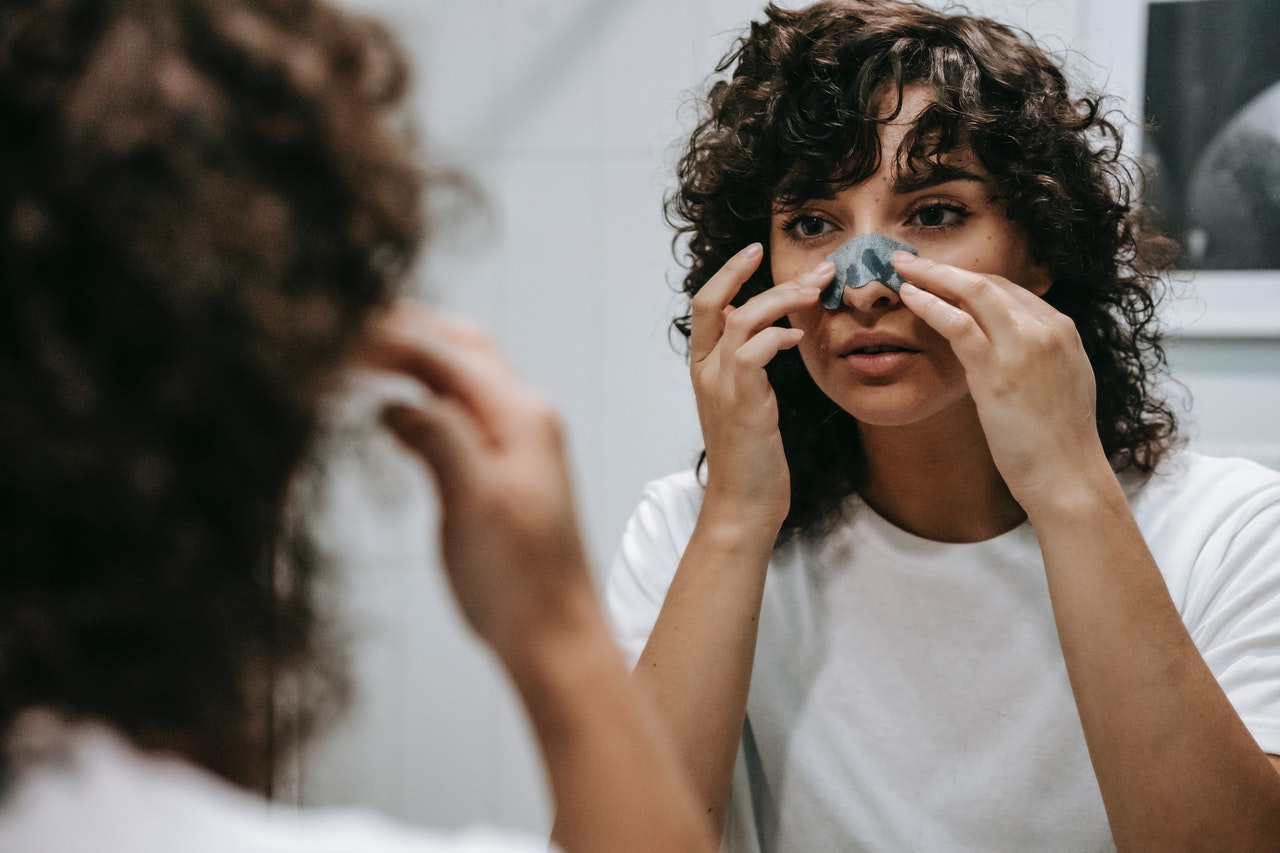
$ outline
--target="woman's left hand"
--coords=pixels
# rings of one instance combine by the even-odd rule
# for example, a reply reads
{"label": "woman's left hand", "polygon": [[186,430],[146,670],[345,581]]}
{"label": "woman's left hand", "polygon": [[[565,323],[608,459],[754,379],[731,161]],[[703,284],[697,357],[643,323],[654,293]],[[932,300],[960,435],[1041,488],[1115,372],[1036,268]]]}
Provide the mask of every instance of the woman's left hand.
{"label": "woman's left hand", "polygon": [[1073,321],[1027,289],[997,275],[980,274],[897,251],[893,263],[907,281],[899,293],[906,306],[949,342],[966,372],[966,378],[994,460],[1012,494],[1030,514],[1036,501],[1053,499],[1067,483],[1084,472],[1099,470],[1099,462],[1109,470],[1096,426],[1096,388],[1094,375]]}

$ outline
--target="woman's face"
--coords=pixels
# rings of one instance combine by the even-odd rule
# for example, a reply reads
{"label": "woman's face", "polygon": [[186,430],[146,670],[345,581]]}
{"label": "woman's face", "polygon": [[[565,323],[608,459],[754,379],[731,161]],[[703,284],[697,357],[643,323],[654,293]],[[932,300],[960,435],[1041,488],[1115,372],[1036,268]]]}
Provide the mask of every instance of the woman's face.
{"label": "woman's face", "polygon": [[[883,128],[881,166],[875,174],[829,199],[819,199],[773,216],[770,231],[770,253],[773,281],[782,283],[813,267],[854,236],[877,233],[916,247],[920,256],[977,272],[997,274],[1043,295],[1050,283],[1046,270],[1033,262],[1024,229],[1007,218],[1003,205],[993,200],[991,179],[972,154],[962,148],[943,158],[943,172],[899,172],[895,156],[905,132],[928,101],[922,89],[907,88],[899,118]],[[842,306],[833,311],[819,306],[790,316],[790,323],[806,333],[797,348],[809,373],[822,391],[865,426],[903,426],[942,416],[958,404],[971,405],[963,370],[947,342],[907,309],[896,293],[877,281],[860,288],[845,287]]]}

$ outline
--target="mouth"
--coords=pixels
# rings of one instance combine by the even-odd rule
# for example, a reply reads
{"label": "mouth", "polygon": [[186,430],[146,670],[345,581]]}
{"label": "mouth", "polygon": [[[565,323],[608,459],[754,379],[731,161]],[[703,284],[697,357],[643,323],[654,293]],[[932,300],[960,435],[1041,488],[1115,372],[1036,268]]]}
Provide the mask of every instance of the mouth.
{"label": "mouth", "polygon": [[885,344],[887,345],[877,345],[857,347],[848,351],[845,355],[876,355],[886,353],[915,353],[920,351],[918,350],[903,346]]}
{"label": "mouth", "polygon": [[872,381],[886,381],[908,369],[916,361],[913,356],[920,354],[921,350],[897,343],[887,342],[879,342],[854,346],[845,351],[841,357],[845,366],[856,374]]}

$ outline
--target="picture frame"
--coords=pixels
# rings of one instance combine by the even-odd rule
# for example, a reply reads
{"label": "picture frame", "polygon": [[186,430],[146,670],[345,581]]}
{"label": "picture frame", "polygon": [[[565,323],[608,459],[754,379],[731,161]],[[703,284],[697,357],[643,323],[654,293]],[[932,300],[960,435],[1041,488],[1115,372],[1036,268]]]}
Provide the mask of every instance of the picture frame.
{"label": "picture frame", "polygon": [[[1117,98],[1103,108],[1119,108],[1128,119],[1124,144],[1130,156],[1144,156],[1144,135],[1140,122],[1146,121],[1146,83],[1149,50],[1203,49],[1199,44],[1152,45],[1149,25],[1153,6],[1158,6],[1165,21],[1176,5],[1198,6],[1197,13],[1238,13],[1241,7],[1228,8],[1230,4],[1248,4],[1252,0],[1132,0],[1118,3],[1113,0],[1083,0],[1080,11],[1082,38],[1068,50],[1068,66],[1078,79]],[[1171,276],[1174,297],[1165,307],[1165,318],[1172,334],[1188,338],[1280,339],[1280,268],[1210,269],[1180,270]],[[1280,4],[1268,3],[1266,9],[1280,20]],[[1189,119],[1175,115],[1174,121]]]}

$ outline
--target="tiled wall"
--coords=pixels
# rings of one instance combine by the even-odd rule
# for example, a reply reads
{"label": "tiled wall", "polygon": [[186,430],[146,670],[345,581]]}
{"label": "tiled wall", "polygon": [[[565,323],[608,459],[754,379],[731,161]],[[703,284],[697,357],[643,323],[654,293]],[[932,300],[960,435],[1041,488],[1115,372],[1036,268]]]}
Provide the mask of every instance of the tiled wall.
{"label": "tiled wall", "polygon": [[[347,0],[347,5],[384,17],[421,70],[414,107],[429,150],[473,173],[487,195],[486,212],[439,236],[422,275],[422,288],[432,301],[465,312],[488,327],[530,382],[544,391],[564,413],[588,540],[602,569],[644,481],[690,464],[699,447],[696,418],[682,358],[669,346],[667,329],[679,274],[661,212],[673,142],[691,118],[683,106],[743,23],[760,11],[752,0]],[[524,722],[500,671],[462,626],[435,568],[430,493],[414,463],[374,434],[368,405],[356,400],[342,414],[358,437],[330,463],[337,487],[326,525],[343,568],[334,597],[352,635],[356,697],[350,714],[299,761],[297,793],[305,803],[367,803],[409,820],[447,827],[482,820],[543,831],[550,824],[541,774]],[[1280,419],[1280,351],[1275,340],[1240,342],[1198,339],[1176,346],[1171,355],[1203,409],[1200,442],[1265,455],[1271,426]],[[970,6],[1022,26],[1072,55],[1078,71],[1105,81],[1108,57],[1126,49],[1122,30],[1134,21],[1094,0],[970,2]],[[1094,49],[1106,55],[1091,64],[1082,57]]]}

